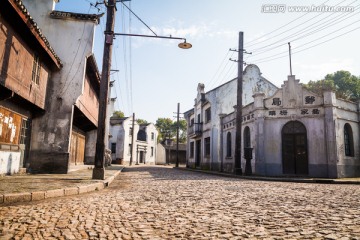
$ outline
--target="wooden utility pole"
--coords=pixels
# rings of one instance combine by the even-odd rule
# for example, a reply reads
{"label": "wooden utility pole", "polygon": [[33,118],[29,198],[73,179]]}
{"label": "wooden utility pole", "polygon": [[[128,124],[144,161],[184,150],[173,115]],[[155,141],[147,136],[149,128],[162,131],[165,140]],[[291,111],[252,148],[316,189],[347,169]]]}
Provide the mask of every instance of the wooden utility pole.
{"label": "wooden utility pole", "polygon": [[95,166],[92,177],[94,179],[99,179],[103,180],[105,177],[104,161],[105,149],[105,137],[106,115],[107,105],[108,99],[109,79],[111,66],[112,52],[112,46],[114,35],[115,13],[115,8],[116,0],[109,0],[107,6],[107,15],[104,46],[103,59],[102,71],[100,85],[99,108],[98,121],[97,136],[95,158]]}
{"label": "wooden utility pole", "polygon": [[235,152],[235,172],[233,172],[237,175],[241,175],[242,173],[241,164],[242,132],[242,103],[243,81],[243,55],[244,51],[243,46],[243,32],[239,32],[239,37],[238,58],[238,71],[237,92],[237,101],[236,122],[236,131]]}
{"label": "wooden utility pole", "polygon": [[180,103],[178,103],[177,108],[177,129],[176,144],[176,167],[179,167],[179,121],[180,107]]}
{"label": "wooden utility pole", "polygon": [[130,161],[129,165],[131,166],[133,162],[133,155],[134,141],[135,137],[134,134],[135,118],[135,113],[133,113],[132,127],[131,132],[132,140],[130,152]]}

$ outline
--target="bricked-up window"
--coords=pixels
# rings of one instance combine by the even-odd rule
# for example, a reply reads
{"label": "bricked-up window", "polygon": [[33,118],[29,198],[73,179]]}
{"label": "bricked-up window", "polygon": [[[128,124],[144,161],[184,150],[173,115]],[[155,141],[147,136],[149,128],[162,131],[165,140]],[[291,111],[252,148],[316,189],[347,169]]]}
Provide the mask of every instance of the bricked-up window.
{"label": "bricked-up window", "polygon": [[210,137],[208,137],[204,139],[204,145],[205,153],[205,157],[209,157],[210,155]]}
{"label": "bricked-up window", "polygon": [[190,142],[190,158],[193,158],[194,156],[194,142]]}
{"label": "bricked-up window", "polygon": [[205,122],[207,123],[211,121],[211,108],[210,107],[206,109],[205,112]]}
{"label": "bricked-up window", "polygon": [[352,130],[350,124],[346,123],[344,127],[344,142],[345,152],[345,156],[349,156],[353,157],[354,156],[354,152],[353,137]]}
{"label": "bricked-up window", "polygon": [[32,82],[37,83],[35,84],[39,85],[40,76],[40,72],[41,66],[40,60],[38,55],[34,54],[33,62],[32,77]]}
{"label": "bricked-up window", "polygon": [[4,108],[0,107],[0,143],[7,144],[11,144],[18,145],[20,140],[20,133],[21,129],[22,117],[19,115],[15,113]]}

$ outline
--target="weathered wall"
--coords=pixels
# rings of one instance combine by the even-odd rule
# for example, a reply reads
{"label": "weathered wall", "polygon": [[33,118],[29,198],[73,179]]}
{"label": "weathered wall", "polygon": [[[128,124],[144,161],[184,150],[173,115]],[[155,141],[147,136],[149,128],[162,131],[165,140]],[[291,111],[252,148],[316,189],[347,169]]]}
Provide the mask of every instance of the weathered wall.
{"label": "weathered wall", "polygon": [[95,23],[88,21],[84,21],[69,19],[54,19],[49,17],[49,13],[54,9],[54,3],[50,0],[42,0],[36,1],[24,0],[24,3],[48,39],[51,45],[58,54],[63,63],[63,68],[58,72],[54,73],[48,87],[46,109],[46,114],[40,118],[33,122],[34,133],[32,135],[33,143],[30,156],[32,171],[40,171],[66,173],[68,168],[68,162],[73,115],[73,106],[79,97],[84,93],[86,62],[86,58],[91,55],[92,51],[95,29]]}
{"label": "weathered wall", "polygon": [[[0,154],[0,175],[3,174],[14,174],[19,172],[20,159],[21,153],[19,152],[3,149],[1,149]],[[9,146],[8,146],[9,148],[11,147]]]}
{"label": "weathered wall", "polygon": [[14,30],[0,15],[0,53],[2,53],[0,60],[0,83],[25,99],[41,108],[45,108],[45,101],[46,89],[50,71],[42,61],[40,69],[40,74],[39,85],[32,81],[32,76],[34,52],[20,37]]}
{"label": "weathered wall", "polygon": [[99,102],[99,98],[96,93],[90,82],[88,75],[85,76],[84,87],[83,92],[76,102],[76,105],[85,116],[96,126],[98,125],[98,116]]}

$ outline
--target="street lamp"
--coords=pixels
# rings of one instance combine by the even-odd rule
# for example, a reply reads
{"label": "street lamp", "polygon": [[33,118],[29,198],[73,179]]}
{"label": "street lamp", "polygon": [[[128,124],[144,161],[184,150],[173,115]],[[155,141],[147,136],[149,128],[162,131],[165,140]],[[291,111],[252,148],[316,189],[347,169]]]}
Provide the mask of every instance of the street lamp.
{"label": "street lamp", "polygon": [[157,38],[166,39],[183,40],[184,40],[184,42],[179,44],[178,43],[178,47],[184,49],[188,49],[192,47],[192,44],[188,43],[186,40],[186,38],[175,37],[169,36],[147,35],[137,34],[133,34],[117,33],[113,33],[113,35],[118,36],[122,36],[139,37]]}

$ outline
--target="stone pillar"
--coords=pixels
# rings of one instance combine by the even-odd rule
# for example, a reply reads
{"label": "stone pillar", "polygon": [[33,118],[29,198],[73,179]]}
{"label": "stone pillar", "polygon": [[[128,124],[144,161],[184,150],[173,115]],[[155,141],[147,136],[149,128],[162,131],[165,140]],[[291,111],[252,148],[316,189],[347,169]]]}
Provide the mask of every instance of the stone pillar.
{"label": "stone pillar", "polygon": [[336,139],[337,139],[336,128],[336,97],[334,92],[330,91],[325,91],[324,94],[324,129],[326,152],[328,175],[329,178],[337,178],[338,176],[337,166],[338,158],[337,144]]}
{"label": "stone pillar", "polygon": [[266,165],[265,152],[264,147],[265,149],[265,144],[264,139],[265,141],[264,130],[264,102],[265,94],[260,92],[258,92],[253,95],[254,100],[254,104],[255,112],[254,110],[255,120],[255,133],[254,133],[256,145],[254,146],[255,156],[255,173],[257,174],[266,175]]}

